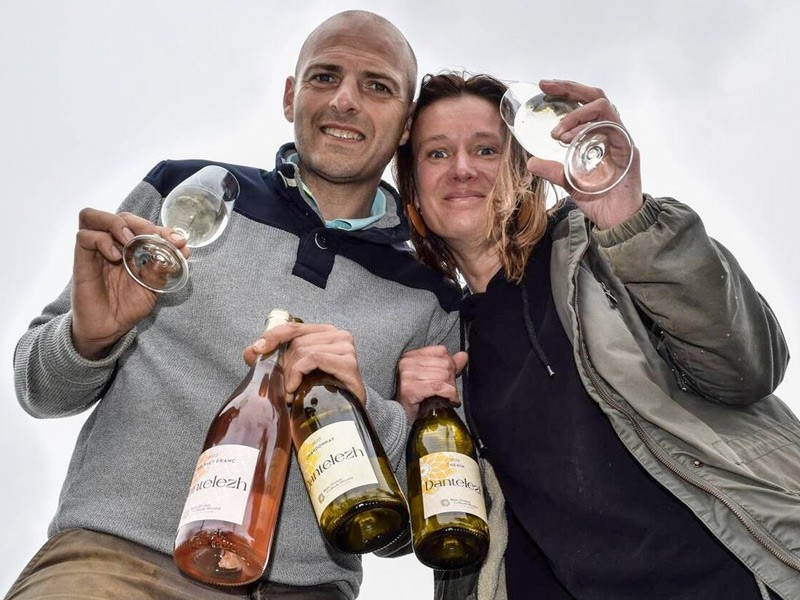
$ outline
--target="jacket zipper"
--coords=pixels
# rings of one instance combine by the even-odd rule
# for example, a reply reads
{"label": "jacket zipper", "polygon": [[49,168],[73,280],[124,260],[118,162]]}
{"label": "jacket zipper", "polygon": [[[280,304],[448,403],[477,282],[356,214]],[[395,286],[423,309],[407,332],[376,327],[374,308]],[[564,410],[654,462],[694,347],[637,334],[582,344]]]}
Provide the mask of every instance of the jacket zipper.
{"label": "jacket zipper", "polygon": [[731,511],[744,526],[754,539],[784,564],[800,572],[800,560],[784,550],[762,533],[752,521],[731,499],[711,485],[689,473],[683,467],[676,465],[670,456],[654,442],[640,424],[634,414],[620,405],[607,393],[603,383],[589,360],[584,342],[582,322],[578,308],[578,279],[577,272],[573,277],[574,290],[573,301],[578,331],[579,354],[581,362],[592,383],[604,402],[627,417],[641,441],[660,463],[679,478],[704,491],[718,500]]}

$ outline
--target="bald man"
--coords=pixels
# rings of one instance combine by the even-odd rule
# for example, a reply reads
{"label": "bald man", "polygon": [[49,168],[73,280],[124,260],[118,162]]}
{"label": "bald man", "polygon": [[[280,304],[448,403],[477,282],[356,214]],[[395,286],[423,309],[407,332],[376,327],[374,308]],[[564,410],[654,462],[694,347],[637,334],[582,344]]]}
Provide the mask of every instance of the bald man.
{"label": "bald man", "polygon": [[[364,403],[394,469],[402,477],[406,427],[403,409],[393,398],[397,360],[405,350],[439,343],[453,353],[457,345],[457,292],[402,249],[409,232],[396,192],[380,179],[398,144],[406,140],[416,78],[416,59],[407,41],[393,24],[370,12],[351,11],[333,16],[314,30],[302,46],[294,75],[286,79],[283,113],[294,125],[295,141],[280,148],[272,172],[221,163],[237,177],[241,190],[224,235],[213,244],[193,251],[191,284],[166,298],[134,283],[124,270],[119,249],[132,235],[150,233],[171,236],[176,232],[157,226],[162,200],[176,184],[210,162],[201,160],[160,162],[132,192],[116,214],[89,209],[81,211],[71,285],[32,322],[15,352],[16,389],[21,406],[36,418],[61,417],[92,409],[76,445],[47,542],[11,589],[7,598],[123,598],[198,599],[214,598],[351,599],[357,596],[361,579],[361,557],[338,552],[325,545],[296,463],[291,463],[270,561],[260,581],[241,588],[211,588],[181,575],[170,557],[179,520],[206,431],[218,408],[246,373],[241,351],[260,334],[266,314],[273,308],[285,308],[308,324],[272,332],[245,351],[246,360],[287,341],[286,388],[293,391],[303,374],[317,368],[337,376]],[[183,239],[174,239],[188,256]]]}

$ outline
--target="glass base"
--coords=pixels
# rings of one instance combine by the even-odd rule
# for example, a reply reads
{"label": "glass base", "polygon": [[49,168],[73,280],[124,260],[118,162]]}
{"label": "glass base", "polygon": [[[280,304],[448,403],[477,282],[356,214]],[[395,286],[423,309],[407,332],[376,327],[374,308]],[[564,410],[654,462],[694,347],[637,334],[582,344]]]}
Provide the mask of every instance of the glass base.
{"label": "glass base", "polygon": [[609,121],[601,121],[592,123],[583,129],[569,146],[565,161],[565,176],[570,186],[577,192],[593,195],[605,193],[617,185],[629,171],[633,160],[633,143],[627,131],[619,124]]}
{"label": "glass base", "polygon": [[171,243],[156,235],[139,235],[130,240],[123,248],[123,261],[127,271],[134,280],[144,287],[158,293],[174,292],[184,287],[188,280],[188,264],[185,258]]}
{"label": "glass base", "polygon": [[488,550],[489,541],[487,536],[472,530],[455,526],[448,526],[427,535],[423,540],[415,541],[413,548],[418,559],[425,565],[431,568],[442,570],[454,570],[465,569],[481,563],[484,559]]}

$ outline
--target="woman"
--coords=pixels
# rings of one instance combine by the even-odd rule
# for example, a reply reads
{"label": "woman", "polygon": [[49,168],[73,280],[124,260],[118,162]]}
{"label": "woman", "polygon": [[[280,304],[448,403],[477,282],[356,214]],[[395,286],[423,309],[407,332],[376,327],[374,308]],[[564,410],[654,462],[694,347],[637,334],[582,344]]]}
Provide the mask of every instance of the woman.
{"label": "woman", "polygon": [[[421,260],[450,278],[463,277],[470,293],[461,307],[471,355],[463,393],[465,414],[497,476],[505,501],[496,491],[492,496],[492,523],[493,546],[479,576],[437,578],[437,598],[583,599],[634,600],[717,598],[752,600],[769,597],[768,586],[785,599],[800,597],[800,446],[800,424],[771,393],[780,381],[789,359],[778,322],[726,249],[707,237],[696,213],[674,200],[642,196],[638,152],[626,180],[602,197],[576,195],[548,214],[543,203],[543,178],[566,188],[561,165],[526,157],[501,122],[498,105],[506,86],[491,77],[448,73],[424,78],[409,142],[397,152],[396,177],[413,229],[412,239]],[[400,362],[398,396],[412,420],[419,401],[452,381],[459,358],[429,347],[407,353]],[[572,82],[544,81],[542,91],[584,103],[564,119],[552,135],[567,143],[585,122],[620,118],[602,91]],[[487,468],[487,489],[493,488],[493,473]]]}

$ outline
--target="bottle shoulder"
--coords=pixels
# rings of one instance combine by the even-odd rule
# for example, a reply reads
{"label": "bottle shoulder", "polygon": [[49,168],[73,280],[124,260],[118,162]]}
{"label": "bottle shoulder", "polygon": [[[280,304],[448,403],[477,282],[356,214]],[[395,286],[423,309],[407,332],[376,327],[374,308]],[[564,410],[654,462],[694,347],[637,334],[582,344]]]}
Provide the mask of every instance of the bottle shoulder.
{"label": "bottle shoulder", "polygon": [[448,411],[430,413],[413,424],[409,437],[408,448],[411,453],[421,456],[437,452],[453,452],[467,455],[477,459],[476,446],[467,428],[453,410],[449,409]]}

